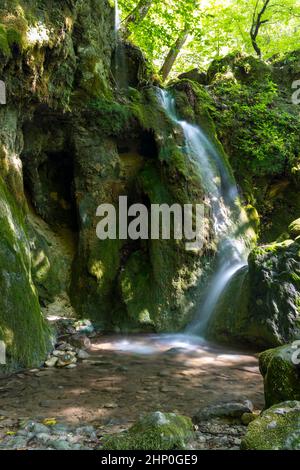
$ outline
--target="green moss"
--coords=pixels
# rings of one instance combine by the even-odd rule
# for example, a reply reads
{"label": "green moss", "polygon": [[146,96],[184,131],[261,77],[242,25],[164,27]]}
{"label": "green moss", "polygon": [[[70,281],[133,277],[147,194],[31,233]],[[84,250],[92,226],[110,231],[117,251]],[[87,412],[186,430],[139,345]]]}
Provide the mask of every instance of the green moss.
{"label": "green moss", "polygon": [[287,401],[274,406],[266,411],[256,420],[249,424],[247,433],[241,444],[242,450],[300,450],[300,432],[299,428],[300,412],[300,401]]}
{"label": "green moss", "polygon": [[103,134],[109,136],[116,136],[127,129],[129,129],[130,120],[132,119],[132,115],[130,110],[128,106],[119,104],[120,103],[99,98],[91,100],[88,105],[89,118],[95,122],[99,124],[99,131]]}
{"label": "green moss", "polygon": [[11,54],[11,53],[7,36],[7,32],[5,28],[0,23],[0,51],[5,57],[9,57]]}
{"label": "green moss", "polygon": [[19,31],[12,28],[7,29],[7,37],[10,48],[12,50],[16,47],[21,53],[24,48],[26,44],[24,37],[24,35]]}
{"label": "green moss", "polygon": [[265,396],[265,400],[267,408],[275,404],[290,400],[300,400],[300,375],[298,367],[293,363],[292,358],[293,354],[298,352],[289,345],[266,351],[260,355],[259,359],[260,363],[260,370],[264,378]]}
{"label": "green moss", "polygon": [[103,448],[107,450],[163,450],[184,449],[189,441],[194,437],[193,424],[189,418],[171,413],[164,414],[159,412],[156,412],[139,419],[127,432],[114,435],[105,439],[103,443]]}
{"label": "green moss", "polygon": [[24,224],[23,216],[15,204],[1,180],[0,185],[0,230],[1,234],[0,253],[1,274],[0,279],[1,298],[0,303],[0,339],[7,344],[8,363],[7,367],[27,367],[40,364],[46,356],[48,346],[49,332],[41,313],[35,288],[31,278],[31,272],[29,244]]}
{"label": "green moss", "polygon": [[290,224],[289,228],[289,232],[293,238],[298,238],[296,237],[300,236],[300,219],[298,219],[294,221]]}
{"label": "green moss", "polygon": [[122,296],[127,308],[127,312],[132,321],[138,325],[144,330],[148,327],[153,330],[154,325],[153,318],[156,308],[155,306],[158,301],[155,288],[149,289],[149,287],[153,281],[151,278],[151,269],[149,269],[149,262],[142,252],[135,252],[127,262],[124,270],[121,275],[120,281]]}

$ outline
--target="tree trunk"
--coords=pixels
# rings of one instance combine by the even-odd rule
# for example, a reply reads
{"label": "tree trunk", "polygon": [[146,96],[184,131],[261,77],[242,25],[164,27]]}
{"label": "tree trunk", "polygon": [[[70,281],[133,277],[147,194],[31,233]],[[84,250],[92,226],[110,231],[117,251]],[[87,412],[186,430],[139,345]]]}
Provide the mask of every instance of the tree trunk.
{"label": "tree trunk", "polygon": [[182,31],[174,44],[171,48],[160,71],[160,74],[164,82],[167,79],[176,60],[182,48],[186,42],[188,38],[190,30],[186,28]]}
{"label": "tree trunk", "polygon": [[129,37],[131,33],[129,29],[129,26],[134,23],[135,24],[139,24],[147,15],[153,2],[153,0],[140,0],[136,7],[134,9],[127,17],[124,21],[123,26],[124,34],[123,34],[125,38]]}
{"label": "tree trunk", "polygon": [[269,5],[271,0],[264,0],[263,5],[263,6],[259,12],[257,12],[258,7],[259,3],[259,0],[257,0],[253,16],[253,19],[251,28],[250,33],[252,45],[255,51],[259,58],[263,57],[262,56],[262,52],[258,44],[257,40],[260,30],[261,26],[269,21],[268,19],[262,20],[263,16],[268,8]]}

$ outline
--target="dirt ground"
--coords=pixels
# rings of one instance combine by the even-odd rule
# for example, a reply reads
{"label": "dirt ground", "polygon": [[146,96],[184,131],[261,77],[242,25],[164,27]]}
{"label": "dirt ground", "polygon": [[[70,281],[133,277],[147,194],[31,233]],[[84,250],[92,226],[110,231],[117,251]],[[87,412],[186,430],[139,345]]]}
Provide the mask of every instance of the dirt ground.
{"label": "dirt ground", "polygon": [[29,418],[39,420],[52,417],[62,422],[74,424],[91,424],[99,426],[122,426],[127,427],[142,413],[151,411],[176,412],[192,417],[197,411],[209,404],[220,402],[247,399],[253,402],[255,409],[261,409],[263,405],[263,385],[256,356],[231,352],[208,346],[184,349],[174,343],[157,341],[150,337],[106,337],[100,336],[93,339],[89,358],[79,363],[76,369],[34,369],[6,377],[0,378],[0,415],[13,419]]}

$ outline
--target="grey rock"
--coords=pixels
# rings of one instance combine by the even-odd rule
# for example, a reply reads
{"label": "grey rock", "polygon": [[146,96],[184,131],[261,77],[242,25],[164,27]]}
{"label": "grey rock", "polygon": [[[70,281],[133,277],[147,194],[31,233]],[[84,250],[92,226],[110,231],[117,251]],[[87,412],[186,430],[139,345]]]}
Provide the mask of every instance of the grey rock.
{"label": "grey rock", "polygon": [[77,353],[77,357],[80,359],[86,359],[90,357],[90,355],[85,351],[81,349],[79,349]]}
{"label": "grey rock", "polygon": [[67,441],[63,440],[56,440],[51,442],[51,446],[56,450],[71,450],[72,448],[70,444]]}
{"label": "grey rock", "polygon": [[193,418],[193,422],[197,424],[211,419],[216,418],[232,420],[236,419],[240,420],[244,413],[251,413],[253,410],[253,405],[249,400],[244,402],[234,402],[222,403],[208,406],[197,413]]}
{"label": "grey rock", "polygon": [[42,433],[37,433],[35,436],[36,439],[44,444],[50,443],[49,442],[51,438],[51,436],[47,433],[46,433],[40,432]]}

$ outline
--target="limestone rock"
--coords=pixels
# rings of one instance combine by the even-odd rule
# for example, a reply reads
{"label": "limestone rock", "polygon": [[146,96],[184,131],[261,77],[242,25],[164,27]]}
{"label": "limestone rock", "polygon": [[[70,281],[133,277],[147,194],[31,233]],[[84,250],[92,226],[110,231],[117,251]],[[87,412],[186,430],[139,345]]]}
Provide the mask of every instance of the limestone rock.
{"label": "limestone rock", "polygon": [[274,349],[266,351],[260,355],[259,359],[260,365],[260,370],[264,378],[264,385],[266,408],[284,401],[300,400],[300,367],[299,363],[300,357],[300,342],[295,342],[295,346],[293,348],[293,344],[287,345]]}
{"label": "limestone rock", "polygon": [[251,413],[253,410],[253,404],[248,400],[244,402],[230,402],[217,404],[208,406],[197,413],[193,418],[193,422],[197,424],[211,419],[218,418],[226,420],[237,420],[241,421],[242,416],[246,413]]}
{"label": "limestone rock", "polygon": [[300,450],[300,429],[299,425],[300,419],[300,401],[288,401],[276,405],[265,411],[264,411],[260,417],[251,423],[249,425],[247,433],[241,444],[242,449],[249,450]]}

